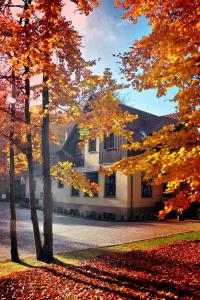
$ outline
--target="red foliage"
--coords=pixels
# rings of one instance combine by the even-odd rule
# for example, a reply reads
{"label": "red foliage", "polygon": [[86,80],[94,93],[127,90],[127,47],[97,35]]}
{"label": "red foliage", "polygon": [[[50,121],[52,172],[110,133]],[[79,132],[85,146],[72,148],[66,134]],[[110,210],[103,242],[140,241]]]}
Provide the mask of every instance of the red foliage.
{"label": "red foliage", "polygon": [[117,299],[200,299],[200,286],[199,284],[200,272],[199,264],[200,260],[200,245],[199,241],[183,241],[161,246],[159,248],[147,251],[133,251],[123,254],[116,254],[108,255],[85,261],[78,267],[51,265],[34,269],[29,271],[14,273],[6,277],[1,278],[0,285],[0,299],[71,299],[100,299],[98,300]]}

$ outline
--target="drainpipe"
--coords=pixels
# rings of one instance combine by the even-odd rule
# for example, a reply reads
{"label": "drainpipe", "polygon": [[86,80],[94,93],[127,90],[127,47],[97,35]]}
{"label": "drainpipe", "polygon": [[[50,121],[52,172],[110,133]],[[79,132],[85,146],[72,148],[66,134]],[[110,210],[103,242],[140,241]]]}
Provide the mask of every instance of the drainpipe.
{"label": "drainpipe", "polygon": [[130,175],[131,183],[131,194],[130,192],[131,196],[130,194],[131,199],[130,206],[130,212],[129,219],[131,222],[133,215],[133,177],[134,176]]}

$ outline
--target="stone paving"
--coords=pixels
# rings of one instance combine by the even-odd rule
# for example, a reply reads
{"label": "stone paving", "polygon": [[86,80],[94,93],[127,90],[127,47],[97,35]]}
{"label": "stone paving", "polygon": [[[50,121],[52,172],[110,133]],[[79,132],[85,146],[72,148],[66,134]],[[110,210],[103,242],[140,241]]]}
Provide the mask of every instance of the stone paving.
{"label": "stone paving", "polygon": [[[53,222],[54,240],[54,253],[65,252],[70,252],[76,250],[99,247],[124,243],[163,236],[191,231],[196,231],[200,230],[200,223],[198,222],[187,221],[181,222],[176,221],[158,222],[119,222],[99,221],[89,220],[54,214]],[[17,208],[17,224],[18,244],[20,257],[25,257],[35,255],[32,231],[32,227],[30,219],[30,212],[26,209]],[[9,208],[8,204],[0,203],[0,261],[6,260],[10,258],[9,223]],[[42,213],[40,210],[38,214],[41,229],[42,231]]]}

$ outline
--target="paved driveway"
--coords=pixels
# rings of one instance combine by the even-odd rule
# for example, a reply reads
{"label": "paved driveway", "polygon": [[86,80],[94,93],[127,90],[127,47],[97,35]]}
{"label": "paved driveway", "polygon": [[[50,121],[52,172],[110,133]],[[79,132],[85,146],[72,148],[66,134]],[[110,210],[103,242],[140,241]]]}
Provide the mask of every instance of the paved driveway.
{"label": "paved driveway", "polygon": [[[165,222],[113,222],[88,220],[54,214],[53,230],[54,230],[54,252],[68,252],[76,250],[124,243],[151,238],[183,232],[200,230],[200,223],[196,222],[179,222],[175,221]],[[30,214],[29,210],[17,208],[17,224],[18,242],[20,257],[22,257],[34,255],[34,245],[32,231],[32,227],[30,219]],[[9,241],[9,208],[8,204],[0,203],[0,261],[5,260],[10,258]],[[38,215],[41,229],[42,231],[42,212],[38,211]]]}

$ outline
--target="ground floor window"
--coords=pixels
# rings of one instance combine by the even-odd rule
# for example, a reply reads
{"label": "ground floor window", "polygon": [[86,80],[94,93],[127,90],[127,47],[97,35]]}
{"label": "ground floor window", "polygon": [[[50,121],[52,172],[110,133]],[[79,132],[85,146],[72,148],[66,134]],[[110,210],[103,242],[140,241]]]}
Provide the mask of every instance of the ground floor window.
{"label": "ground floor window", "polygon": [[[98,172],[89,172],[85,174],[90,182],[94,182],[98,184],[99,181],[98,176]],[[89,194],[88,193],[84,193],[84,194],[85,197],[89,197]],[[94,193],[93,197],[98,197],[98,193]]]}
{"label": "ground floor window", "polygon": [[71,196],[75,196],[79,197],[80,195],[80,191],[72,186],[71,189]]}
{"label": "ground floor window", "polygon": [[142,198],[152,198],[152,187],[144,178],[143,174],[142,173],[141,180],[141,190]]}
{"label": "ground floor window", "polygon": [[61,182],[63,181],[58,180],[58,188],[63,188],[64,186],[65,185]]}
{"label": "ground floor window", "polygon": [[105,183],[104,196],[107,197],[115,197],[116,195],[116,174],[113,174],[109,176],[105,176]]}

